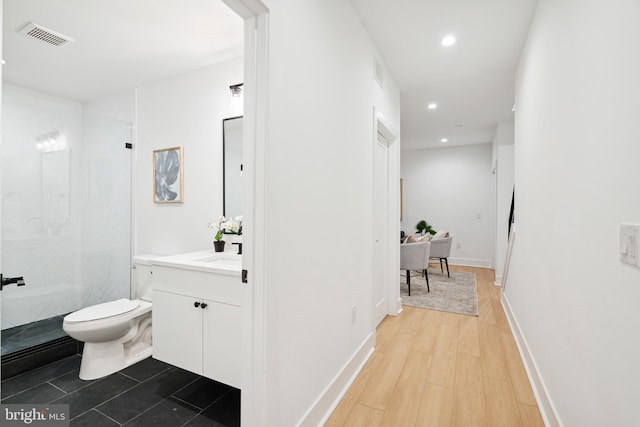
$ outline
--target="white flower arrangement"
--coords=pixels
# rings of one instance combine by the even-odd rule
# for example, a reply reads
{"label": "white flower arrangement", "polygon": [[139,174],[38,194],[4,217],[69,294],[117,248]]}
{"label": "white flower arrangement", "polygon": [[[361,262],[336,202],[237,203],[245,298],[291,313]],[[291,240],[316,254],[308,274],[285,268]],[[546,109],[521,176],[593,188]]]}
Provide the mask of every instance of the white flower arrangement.
{"label": "white flower arrangement", "polygon": [[231,219],[227,219],[223,216],[220,217],[217,224],[208,223],[208,227],[213,230],[217,230],[214,238],[216,241],[220,241],[225,233],[230,234],[241,234],[242,225],[242,221],[243,217],[241,215]]}

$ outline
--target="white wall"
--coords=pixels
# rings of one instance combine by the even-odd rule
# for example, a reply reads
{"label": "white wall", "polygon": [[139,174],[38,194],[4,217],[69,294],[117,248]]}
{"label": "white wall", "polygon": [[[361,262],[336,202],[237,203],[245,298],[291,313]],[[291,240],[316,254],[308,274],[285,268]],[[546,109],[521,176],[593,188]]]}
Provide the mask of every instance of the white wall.
{"label": "white wall", "polygon": [[[387,69],[384,90],[379,89],[373,77],[374,47],[347,0],[314,0],[299,2],[272,0],[267,3],[270,9],[269,60],[269,121],[267,139],[267,271],[266,360],[267,414],[261,424],[267,426],[319,425],[327,401],[337,397],[328,390],[360,348],[373,338],[372,313],[372,223],[373,107],[377,107],[395,129],[399,131],[399,91]],[[351,322],[352,305],[357,306],[356,323]]]}
{"label": "white wall", "polygon": [[496,159],[498,147],[505,145],[514,145],[514,125],[513,120],[509,122],[502,122],[497,124],[492,144],[492,148],[494,160]]}
{"label": "white wall", "polygon": [[494,256],[495,282],[501,284],[503,276],[506,255],[508,243],[508,224],[514,185],[514,126],[513,122],[507,122],[498,124],[493,142],[494,161],[493,159],[494,171],[495,193],[495,216],[496,220],[495,229],[495,258]]}
{"label": "white wall", "polygon": [[92,113],[118,120],[127,122],[134,123],[135,119],[136,97],[136,93],[135,89],[130,89],[117,92],[91,101],[83,105],[83,111]]}
{"label": "white wall", "polygon": [[455,264],[491,267],[493,257],[493,230],[494,226],[492,201],[492,153],[490,144],[476,145],[402,151],[401,173],[403,180],[403,215],[402,228],[408,235],[416,232],[415,225],[424,218],[435,230],[448,230],[453,237],[453,246],[449,262]]}
{"label": "white wall", "polygon": [[552,425],[581,426],[629,426],[638,424],[637,410],[640,350],[638,338],[640,287],[640,269],[621,264],[619,260],[619,227],[622,222],[640,223],[640,200],[638,194],[640,146],[640,55],[640,4],[637,0],[595,1],[568,1],[540,0],[517,73],[516,84],[515,150],[516,218],[517,233],[505,297],[526,343],[527,354]]}
{"label": "white wall", "polygon": [[[229,86],[243,80],[243,63],[241,57],[140,87],[138,91],[137,110],[137,135],[135,179],[136,254],[153,253],[165,255],[204,249],[212,247],[213,234],[207,227],[207,223],[217,221],[222,212],[222,119],[241,114],[232,103]],[[169,147],[182,146],[184,156],[184,204],[154,204],[153,199],[152,151]]]}

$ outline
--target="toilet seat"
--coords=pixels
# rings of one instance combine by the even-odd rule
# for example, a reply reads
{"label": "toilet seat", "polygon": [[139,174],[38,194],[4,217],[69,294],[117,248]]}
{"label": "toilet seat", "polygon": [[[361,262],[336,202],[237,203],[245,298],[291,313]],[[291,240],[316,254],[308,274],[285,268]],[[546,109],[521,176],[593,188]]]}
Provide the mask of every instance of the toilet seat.
{"label": "toilet seat", "polygon": [[67,323],[71,323],[84,322],[108,318],[118,316],[132,311],[140,306],[140,300],[131,300],[122,298],[124,299],[116,300],[87,307],[67,315],[63,320]]}

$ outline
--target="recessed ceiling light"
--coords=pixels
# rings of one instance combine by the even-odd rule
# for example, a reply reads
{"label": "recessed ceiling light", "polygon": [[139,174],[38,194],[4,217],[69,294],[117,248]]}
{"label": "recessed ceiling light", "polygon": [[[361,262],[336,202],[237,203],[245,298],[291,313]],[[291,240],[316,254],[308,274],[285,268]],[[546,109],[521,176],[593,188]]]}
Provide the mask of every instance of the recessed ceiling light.
{"label": "recessed ceiling light", "polygon": [[427,107],[428,109],[433,110],[437,108],[437,104],[435,103],[429,103]]}
{"label": "recessed ceiling light", "polygon": [[441,142],[444,143],[448,142],[448,139],[447,138],[443,138],[442,137]]}
{"label": "recessed ceiling light", "polygon": [[441,44],[444,46],[449,46],[453,45],[456,41],[456,40],[455,36],[451,35],[446,35],[442,40]]}

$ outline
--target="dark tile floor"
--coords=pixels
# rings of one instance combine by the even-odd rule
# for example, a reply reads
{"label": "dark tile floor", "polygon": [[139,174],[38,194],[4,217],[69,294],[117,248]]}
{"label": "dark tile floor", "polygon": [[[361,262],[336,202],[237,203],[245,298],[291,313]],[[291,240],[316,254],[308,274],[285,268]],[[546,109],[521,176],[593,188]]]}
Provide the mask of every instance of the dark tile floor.
{"label": "dark tile floor", "polygon": [[43,367],[3,381],[1,385],[2,403],[57,403],[70,405],[71,426],[105,427],[110,426],[157,426],[166,427],[189,426],[209,426],[216,427],[240,425],[240,390],[205,378],[159,361],[149,358],[119,372],[98,380],[82,381],[78,377],[81,356],[72,356]]}

